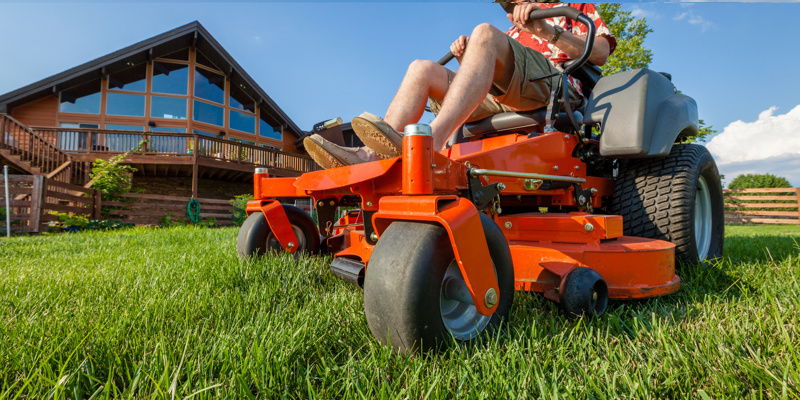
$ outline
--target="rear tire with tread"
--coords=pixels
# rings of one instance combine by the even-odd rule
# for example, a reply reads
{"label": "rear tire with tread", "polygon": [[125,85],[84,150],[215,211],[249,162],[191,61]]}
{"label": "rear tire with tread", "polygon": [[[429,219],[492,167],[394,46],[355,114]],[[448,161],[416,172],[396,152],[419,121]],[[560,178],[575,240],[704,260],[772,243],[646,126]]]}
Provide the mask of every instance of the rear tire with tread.
{"label": "rear tire with tread", "polygon": [[724,207],[720,177],[714,159],[704,146],[693,144],[674,145],[668,157],[627,160],[622,161],[616,182],[614,194],[609,212],[623,217],[623,230],[625,235],[670,241],[676,245],[676,259],[685,264],[695,264],[716,259],[722,256],[724,237]]}

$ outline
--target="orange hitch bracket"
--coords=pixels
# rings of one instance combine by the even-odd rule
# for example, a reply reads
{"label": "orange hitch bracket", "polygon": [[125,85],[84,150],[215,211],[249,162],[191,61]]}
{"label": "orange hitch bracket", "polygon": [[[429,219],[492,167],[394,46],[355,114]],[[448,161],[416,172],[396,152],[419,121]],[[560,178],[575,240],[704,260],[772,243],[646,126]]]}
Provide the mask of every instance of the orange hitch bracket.
{"label": "orange hitch bracket", "polygon": [[248,216],[255,212],[259,211],[263,213],[271,231],[284,250],[289,253],[294,253],[297,249],[298,240],[281,203],[276,200],[254,200],[248,202],[246,212]]}
{"label": "orange hitch bracket", "polygon": [[[491,295],[500,293],[496,275],[483,230],[478,210],[470,200],[456,196],[387,196],[380,199],[379,210],[373,217],[373,224],[379,236],[395,220],[434,222],[444,227],[449,236],[455,257],[475,306],[480,315],[490,316],[496,311],[497,303]],[[487,306],[487,300],[491,298],[489,302],[492,306]]]}

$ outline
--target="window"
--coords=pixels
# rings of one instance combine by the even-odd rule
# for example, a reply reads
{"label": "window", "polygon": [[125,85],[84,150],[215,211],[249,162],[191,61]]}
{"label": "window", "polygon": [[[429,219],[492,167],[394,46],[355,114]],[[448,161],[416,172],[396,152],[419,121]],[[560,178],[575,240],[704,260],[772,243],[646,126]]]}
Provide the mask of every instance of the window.
{"label": "window", "polygon": [[109,133],[105,134],[105,145],[109,151],[116,152],[134,151],[134,150],[138,149],[143,137],[139,132],[144,132],[144,127],[140,126],[116,124],[106,124],[105,127],[107,130],[122,131],[133,131],[130,133]]}
{"label": "window", "polygon": [[139,95],[120,93],[108,92],[107,95],[106,114],[109,115],[144,117],[145,115],[145,95]]}
{"label": "window", "polygon": [[219,137],[221,135],[217,134],[211,133],[205,131],[193,129],[193,133],[210,137],[215,138]]}
{"label": "window", "polygon": [[[263,116],[259,121],[259,132],[260,136],[274,139],[278,140],[282,140],[282,134],[279,128],[275,128],[270,124],[263,120]],[[263,108],[262,111],[263,114]]]}
{"label": "window", "polygon": [[195,99],[193,109],[193,118],[195,121],[207,123],[219,126],[224,126],[224,111],[222,107],[209,104]]}
{"label": "window", "polygon": [[140,64],[130,68],[110,74],[108,78],[108,90],[119,90],[141,92],[146,92],[146,64]]}
{"label": "window", "polygon": [[252,113],[255,113],[255,101],[246,94],[240,85],[230,84],[230,93],[229,104],[230,108],[231,108]]}
{"label": "window", "polygon": [[184,98],[180,98],[157,96],[153,95],[151,98],[151,112],[150,116],[154,118],[181,119],[187,119],[187,100]]}
{"label": "window", "polygon": [[59,111],[69,113],[100,114],[101,90],[100,80],[97,80],[86,84],[79,85],[63,91],[60,94],[60,100]]}
{"label": "window", "polygon": [[255,133],[255,115],[251,114],[242,113],[231,109],[229,112],[229,125],[231,129],[233,129],[248,133]]}
{"label": "window", "polygon": [[197,63],[210,68],[219,70],[220,68],[200,51],[196,51],[196,61]]}
{"label": "window", "polygon": [[[149,139],[148,150],[153,152],[166,153],[186,154],[188,151],[188,143],[192,140],[185,137],[171,136],[151,135]],[[186,133],[186,128],[164,127],[153,127],[150,132],[167,133]]]}
{"label": "window", "polygon": [[105,129],[109,130],[130,131],[143,132],[145,127],[141,126],[130,125],[116,124],[105,124]]}
{"label": "window", "polygon": [[225,76],[200,68],[195,68],[194,87],[194,96],[200,98],[222,104],[224,103],[225,87]]}
{"label": "window", "polygon": [[249,145],[255,145],[255,142],[250,141],[231,137],[231,138],[228,139],[231,141]]}
{"label": "window", "polygon": [[166,127],[153,127],[149,130],[152,132],[171,133],[186,133],[186,128]]}
{"label": "window", "polygon": [[99,124],[87,123],[60,123],[59,126],[63,128],[67,128],[71,131],[61,131],[58,140],[62,150],[72,151],[89,150],[90,146],[95,147],[97,143],[97,134],[93,132],[79,131],[72,131],[75,129],[95,129],[99,127]]}
{"label": "window", "polygon": [[187,95],[188,91],[188,66],[183,64],[177,64],[155,61],[153,65],[152,91],[158,93],[181,95]]}

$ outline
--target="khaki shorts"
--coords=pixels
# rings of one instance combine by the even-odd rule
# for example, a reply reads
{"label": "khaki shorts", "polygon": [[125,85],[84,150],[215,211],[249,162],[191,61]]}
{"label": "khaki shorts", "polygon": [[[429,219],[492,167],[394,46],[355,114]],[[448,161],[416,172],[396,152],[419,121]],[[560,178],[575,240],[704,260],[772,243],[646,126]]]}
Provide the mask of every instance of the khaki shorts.
{"label": "khaki shorts", "polygon": [[[559,72],[544,55],[521,44],[515,39],[508,37],[515,58],[513,75],[508,87],[504,89],[494,83],[486,97],[478,107],[468,118],[466,122],[473,122],[499,113],[511,111],[526,111],[546,107],[549,102],[551,91],[558,79],[562,79],[560,75],[531,82],[530,79]],[[433,98],[429,98],[431,112],[438,115],[442,104]],[[570,87],[570,98],[582,100]],[[457,73],[448,69],[449,84]],[[580,102],[571,101],[572,105]]]}

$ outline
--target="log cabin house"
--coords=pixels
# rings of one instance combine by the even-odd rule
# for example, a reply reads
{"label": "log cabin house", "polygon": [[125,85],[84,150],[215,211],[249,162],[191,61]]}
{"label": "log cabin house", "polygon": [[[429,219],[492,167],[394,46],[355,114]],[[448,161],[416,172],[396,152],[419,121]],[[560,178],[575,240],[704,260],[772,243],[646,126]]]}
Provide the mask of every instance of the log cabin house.
{"label": "log cabin house", "polygon": [[126,162],[138,170],[133,177],[133,186],[149,194],[227,199],[239,194],[252,193],[252,175],[255,167],[266,167],[272,176],[293,176],[319,168],[300,148],[305,132],[298,127],[199,22],[195,21],[11,92],[0,96],[0,162],[10,166],[13,173],[38,175],[82,186],[88,185],[91,163],[98,158],[108,159],[114,155],[129,152]]}

